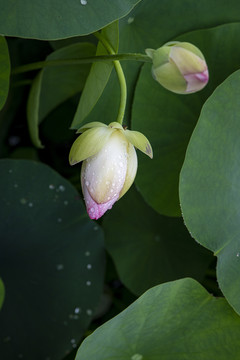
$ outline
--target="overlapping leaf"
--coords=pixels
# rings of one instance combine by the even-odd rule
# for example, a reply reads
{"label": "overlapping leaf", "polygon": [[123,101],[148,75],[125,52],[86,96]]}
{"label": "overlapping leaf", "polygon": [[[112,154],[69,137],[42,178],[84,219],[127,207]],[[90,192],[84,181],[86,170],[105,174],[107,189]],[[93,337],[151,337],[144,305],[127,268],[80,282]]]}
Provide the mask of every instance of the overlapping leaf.
{"label": "overlapping leaf", "polygon": [[157,211],[162,214],[173,216],[177,216],[181,214],[179,204],[178,186],[179,182],[179,175],[183,162],[187,146],[191,135],[198,118],[202,106],[207,97],[211,94],[215,87],[221,83],[224,79],[234,71],[239,68],[240,49],[238,45],[238,39],[240,35],[240,24],[227,24],[211,29],[195,31],[175,39],[181,41],[187,41],[192,43],[199,47],[203,52],[206,58],[208,64],[210,75],[209,85],[201,92],[196,94],[183,96],[174,94],[162,88],[157,82],[153,80],[150,74],[151,70],[149,65],[145,65],[140,75],[137,85],[134,99],[132,117],[132,127],[139,130],[147,135],[152,144],[154,151],[154,157],[151,162],[141,156],[139,162],[139,168],[137,180],[137,184],[145,200]]}
{"label": "overlapping leaf", "polygon": [[191,279],[184,279],[160,285],[149,290],[123,312],[97,329],[93,334],[86,338],[77,353],[76,360],[104,360],[108,359],[115,360],[159,360],[206,360],[224,359],[238,360],[240,348],[239,338],[240,334],[240,319],[223,298],[216,299],[207,293],[198,283]]}
{"label": "overlapping leaf", "polygon": [[97,306],[102,289],[104,270],[104,260],[103,239],[101,229],[88,219],[83,205],[76,191],[69,182],[45,165],[31,161],[17,160],[0,160],[1,175],[0,188],[1,193],[0,226],[1,239],[0,248],[0,273],[5,282],[6,296],[3,307],[0,313],[0,352],[2,358],[11,360],[18,358],[42,360],[48,358],[59,360],[74,348],[80,340],[92,317]]}
{"label": "overlapping leaf", "polygon": [[131,189],[114,207],[104,218],[103,224],[107,249],[113,258],[115,264],[121,280],[132,292],[138,295],[157,284],[187,276],[193,277],[199,280],[203,279],[207,267],[212,258],[210,253],[207,252],[193,241],[182,222],[183,220],[164,217],[158,214],[147,205],[135,189]]}
{"label": "overlapping leaf", "polygon": [[239,162],[240,144],[239,136],[240,130],[240,105],[239,101],[240,91],[240,71],[237,71],[219,86],[205,104],[189,145],[181,174],[180,189],[180,195],[182,210],[185,222],[193,237],[200,243],[215,253],[218,257],[217,274],[220,287],[226,298],[236,311],[240,314],[240,290],[239,286],[240,270],[240,242],[239,238],[240,224],[240,197],[239,188],[240,166]]}

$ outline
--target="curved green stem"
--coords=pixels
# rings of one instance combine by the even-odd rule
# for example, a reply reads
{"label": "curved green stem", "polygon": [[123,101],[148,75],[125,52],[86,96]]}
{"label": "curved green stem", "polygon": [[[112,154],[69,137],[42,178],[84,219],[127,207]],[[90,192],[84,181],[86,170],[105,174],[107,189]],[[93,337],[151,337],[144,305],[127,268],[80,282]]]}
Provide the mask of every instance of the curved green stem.
{"label": "curved green stem", "polygon": [[[114,60],[113,63],[119,80],[120,88],[120,102],[119,106],[118,115],[116,121],[122,125],[124,117],[126,107],[127,99],[127,88],[125,76],[120,63],[118,60]],[[107,40],[98,32],[94,33],[94,35],[101,41],[103,45],[109,53],[109,54],[114,55],[116,54],[114,50]]]}
{"label": "curved green stem", "polygon": [[53,60],[41,61],[24,65],[18,66],[12,69],[12,75],[14,75],[30,71],[41,69],[46,67],[63,66],[79,65],[97,62],[104,62],[108,61],[111,62],[115,60],[131,60],[145,62],[152,62],[152,59],[148,56],[143,54],[133,53],[125,53],[123,54],[105,55],[89,57],[86,57],[78,59],[73,59]]}

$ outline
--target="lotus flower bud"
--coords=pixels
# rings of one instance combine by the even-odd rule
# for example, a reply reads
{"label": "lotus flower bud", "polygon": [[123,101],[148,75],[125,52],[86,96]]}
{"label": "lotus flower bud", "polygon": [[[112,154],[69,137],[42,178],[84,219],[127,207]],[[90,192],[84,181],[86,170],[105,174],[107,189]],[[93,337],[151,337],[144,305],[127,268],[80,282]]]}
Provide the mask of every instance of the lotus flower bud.
{"label": "lotus flower bud", "polygon": [[196,92],[204,88],[208,81],[209,77],[207,65],[203,55],[199,49],[190,43],[184,42],[170,42],[156,50],[150,49],[146,49],[147,55],[152,58],[153,62],[152,72],[153,76],[162,86],[171,91],[180,94],[187,94]]}
{"label": "lotus flower bud", "polygon": [[73,165],[83,160],[81,175],[81,184],[87,211],[91,219],[99,219],[107,210],[112,208],[113,204],[126,193],[134,181],[137,169],[137,156],[134,146],[139,149],[152,158],[152,148],[146,137],[142,134],[135,131],[125,130],[119,123],[115,122],[108,125],[98,122],[92,122],[79,129],[77,133],[82,133],[74,142],[70,151],[69,158],[70,164]]}

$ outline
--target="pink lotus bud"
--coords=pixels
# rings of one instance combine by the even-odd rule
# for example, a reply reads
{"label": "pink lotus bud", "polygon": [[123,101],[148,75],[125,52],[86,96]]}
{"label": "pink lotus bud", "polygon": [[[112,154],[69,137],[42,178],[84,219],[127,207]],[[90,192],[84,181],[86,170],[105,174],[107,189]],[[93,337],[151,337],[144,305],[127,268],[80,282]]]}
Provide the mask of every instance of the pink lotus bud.
{"label": "pink lotus bud", "polygon": [[124,130],[120,124],[115,122],[108,126],[101,123],[95,122],[86,125],[77,131],[84,133],[76,139],[71,149],[69,157],[71,166],[83,160],[81,175],[81,183],[87,211],[91,219],[98,219],[108,210],[112,208],[113,204],[122,196],[126,193],[134,181],[137,169],[137,157],[134,145],[152,158],[152,152],[151,145],[143,134],[134,131]]}
{"label": "pink lotus bud", "polygon": [[203,55],[199,49],[190,43],[182,42],[170,42],[156,50],[150,49],[146,49],[146,53],[153,59],[153,66],[152,70],[153,76],[162,86],[171,91],[176,93],[183,94],[194,93],[204,88],[208,82],[209,77],[207,65]]}

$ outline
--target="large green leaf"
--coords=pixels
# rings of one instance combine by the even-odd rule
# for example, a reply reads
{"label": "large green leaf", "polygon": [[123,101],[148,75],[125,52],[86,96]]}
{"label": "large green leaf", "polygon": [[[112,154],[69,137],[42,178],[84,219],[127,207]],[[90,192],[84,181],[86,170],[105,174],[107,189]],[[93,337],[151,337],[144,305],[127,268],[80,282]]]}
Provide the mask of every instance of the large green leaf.
{"label": "large green leaf", "polygon": [[61,0],[53,0],[50,2],[47,0],[26,0],[19,2],[12,0],[1,0],[0,25],[0,33],[4,35],[39,39],[46,40],[52,39],[52,40],[88,34],[100,29],[129,13],[132,9],[140,0],[114,0],[114,2],[107,0],[68,0],[68,2]]}
{"label": "large green leaf", "polygon": [[225,300],[221,298],[217,299],[213,297],[193,279],[184,279],[160,285],[150,289],[124,311],[117,316],[100,327],[91,335],[85,339],[77,353],[76,360],[87,360],[91,359],[98,360],[168,360],[224,360],[228,359],[235,360],[239,359],[240,344],[239,340],[240,334],[240,319],[234,311],[230,308]]}
{"label": "large green leaf", "polygon": [[239,186],[240,168],[239,164],[240,142],[239,134],[240,130],[240,105],[239,101],[240,93],[240,71],[237,71],[221,84],[207,101],[204,106],[197,125],[190,142],[181,174],[180,185],[180,197],[183,214],[186,225],[194,238],[203,245],[214,252],[218,257],[217,274],[220,287],[230,304],[240,313],[240,290],[239,286],[240,270],[240,242],[239,238],[240,224],[240,199]]}
{"label": "large green leaf", "polygon": [[2,307],[5,295],[5,290],[4,285],[1,278],[0,279],[0,310],[1,308]]}
{"label": "large green leaf", "polygon": [[[79,65],[48,67],[41,71],[34,80],[30,92],[27,107],[27,112],[30,135],[33,143],[35,146],[41,148],[42,146],[39,136],[39,132],[38,127],[40,122],[56,107],[63,102],[83,89],[86,80],[90,69],[90,64],[82,64],[84,65]],[[76,59],[89,56],[94,56],[96,49],[94,45],[90,43],[76,43],[62,48],[55,51],[48,56],[46,60],[51,60]]]}
{"label": "large green leaf", "polygon": [[[86,117],[89,114],[100,97],[109,79],[113,66],[113,62],[96,62],[98,63],[93,63],[81,96],[79,104],[75,115],[71,127],[77,129],[79,128]],[[117,54],[118,48],[119,35],[118,30],[118,22],[116,21],[103,29],[101,33],[104,37],[110,44]],[[108,54],[107,50],[104,47],[100,41],[98,44],[96,55],[104,55]]]}
{"label": "large green leaf", "polygon": [[0,36],[0,110],[1,110],[7,98],[9,87],[10,67],[10,60],[9,56],[7,43],[4,37]]}
{"label": "large green leaf", "polygon": [[0,352],[2,358],[11,360],[21,357],[28,360],[40,360],[48,358],[59,360],[75,346],[87,328],[97,306],[103,285],[104,263],[103,236],[99,226],[90,221],[76,191],[71,184],[47,166],[36,162],[21,160],[0,160],[0,167],[1,174],[0,187],[1,194],[0,223],[1,240],[0,245],[0,273],[4,281],[6,293],[5,303],[0,313]]}
{"label": "large green leaf", "polygon": [[184,159],[186,149],[191,135],[198,118],[202,106],[206,98],[211,94],[215,87],[234,71],[239,68],[240,49],[238,45],[238,40],[240,36],[240,24],[228,24],[214,28],[193,32],[177,38],[175,40],[192,42],[201,49],[206,57],[209,68],[210,76],[210,80],[208,86],[201,92],[197,94],[185,96],[176,95],[162,88],[150,75],[151,70],[149,65],[144,66],[141,72],[139,80],[137,84],[133,106],[132,119],[132,127],[139,130],[147,135],[152,144],[154,151],[154,157],[152,161],[148,161],[146,157],[140,156],[138,177],[137,178],[137,185],[145,199],[155,210],[162,214],[173,216],[180,215],[178,187],[179,181],[179,175]]}
{"label": "large green leaf", "polygon": [[[207,267],[212,258],[211,255],[193,241],[187,232],[185,227],[180,219],[168,218],[160,215],[147,206],[136,190],[132,189],[128,193],[124,198],[120,200],[108,214],[104,218],[103,224],[107,249],[113,258],[121,280],[132,292],[139,295],[151,287],[157,284],[187,276],[193,277],[199,280],[203,279]],[[118,222],[121,218],[121,224]]]}

